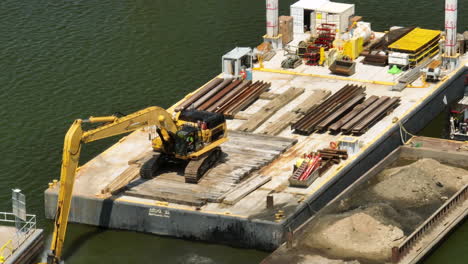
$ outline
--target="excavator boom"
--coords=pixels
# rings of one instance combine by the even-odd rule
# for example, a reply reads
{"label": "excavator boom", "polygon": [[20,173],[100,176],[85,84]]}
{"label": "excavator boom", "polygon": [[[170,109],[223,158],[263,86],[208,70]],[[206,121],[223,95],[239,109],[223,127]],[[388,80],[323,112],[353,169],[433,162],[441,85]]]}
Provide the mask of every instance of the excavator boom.
{"label": "excavator boom", "polygon": [[[86,143],[113,136],[130,132],[143,127],[156,125],[159,128],[172,133],[176,133],[177,127],[171,116],[165,109],[158,107],[150,107],[120,118],[114,116],[106,117],[91,117],[86,120],[76,119],[69,129],[65,137],[63,151],[60,181],[60,185],[57,204],[57,209],[54,221],[54,230],[50,250],[48,254],[47,262],[51,264],[58,264],[61,258],[66,232],[71,203],[73,187],[75,180],[76,170],[78,166],[81,148],[82,143]],[[91,130],[83,131],[82,126],[84,122],[97,123],[107,122],[108,123]]]}

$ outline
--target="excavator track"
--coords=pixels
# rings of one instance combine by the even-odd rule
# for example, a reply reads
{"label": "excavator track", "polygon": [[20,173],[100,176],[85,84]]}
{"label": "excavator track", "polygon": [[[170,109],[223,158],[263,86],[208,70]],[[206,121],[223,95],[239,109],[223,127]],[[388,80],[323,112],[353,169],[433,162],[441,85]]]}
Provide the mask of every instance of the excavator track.
{"label": "excavator track", "polygon": [[149,179],[153,178],[153,177],[158,169],[159,169],[161,162],[160,158],[161,154],[162,153],[155,153],[152,158],[151,158],[144,163],[140,169],[140,177],[144,179]]}
{"label": "excavator track", "polygon": [[196,160],[191,160],[187,165],[184,172],[185,182],[188,183],[197,183],[207,171],[213,167],[220,158],[222,152],[220,147],[213,148],[213,150]]}

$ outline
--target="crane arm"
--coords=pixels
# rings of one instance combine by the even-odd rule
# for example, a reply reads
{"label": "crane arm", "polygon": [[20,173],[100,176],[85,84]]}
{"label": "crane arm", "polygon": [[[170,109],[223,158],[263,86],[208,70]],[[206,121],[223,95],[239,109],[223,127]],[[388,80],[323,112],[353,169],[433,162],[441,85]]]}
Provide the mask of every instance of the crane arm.
{"label": "crane arm", "polygon": [[[150,107],[120,118],[114,116],[104,117],[91,117],[86,120],[77,119],[71,126],[65,136],[61,168],[60,185],[58,196],[56,213],[54,221],[54,231],[47,262],[53,264],[58,264],[61,259],[71,204],[73,187],[75,180],[76,170],[78,166],[81,148],[82,143],[86,143],[113,136],[130,132],[143,127],[155,125],[160,128],[173,133],[177,131],[176,125],[167,111],[159,107]],[[83,131],[82,126],[84,122],[94,123],[111,122],[88,131]]]}

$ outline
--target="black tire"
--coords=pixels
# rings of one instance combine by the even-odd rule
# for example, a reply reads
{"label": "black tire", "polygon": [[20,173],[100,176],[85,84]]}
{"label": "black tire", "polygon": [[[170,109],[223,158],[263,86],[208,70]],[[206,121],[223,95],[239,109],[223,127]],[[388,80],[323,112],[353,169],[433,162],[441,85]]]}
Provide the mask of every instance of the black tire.
{"label": "black tire", "polygon": [[153,177],[158,169],[159,169],[160,164],[159,155],[156,155],[144,163],[140,169],[140,177],[144,179],[149,179],[153,178]]}

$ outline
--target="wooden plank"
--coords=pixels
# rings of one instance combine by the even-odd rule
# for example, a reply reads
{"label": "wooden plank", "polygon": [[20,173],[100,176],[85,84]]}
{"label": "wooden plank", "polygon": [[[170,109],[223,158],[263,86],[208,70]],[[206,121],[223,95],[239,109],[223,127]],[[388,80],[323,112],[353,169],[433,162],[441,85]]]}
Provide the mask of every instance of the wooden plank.
{"label": "wooden plank", "polygon": [[234,190],[229,193],[227,193],[222,202],[222,203],[230,205],[233,205],[249,194],[257,189],[266,183],[271,180],[271,176],[260,175],[256,175],[249,179],[239,186]]}
{"label": "wooden plank", "polygon": [[101,190],[100,195],[112,194],[116,194],[131,182],[139,177],[140,168],[141,167],[135,164],[134,165],[130,165],[130,167],[128,168],[121,174],[112,181],[105,187]]}
{"label": "wooden plank", "polygon": [[230,130],[229,132],[228,130],[228,137],[232,138],[235,137],[240,137],[244,138],[248,141],[253,140],[258,140],[262,141],[264,140],[271,141],[284,142],[291,143],[295,144],[297,141],[297,139],[293,139],[284,137],[272,136],[269,135],[255,134],[249,132],[237,131]]}
{"label": "wooden plank", "polygon": [[259,99],[270,100],[272,100],[279,96],[279,94],[270,92],[262,92],[264,93],[260,94]]}
{"label": "wooden plank", "polygon": [[97,195],[110,195],[115,194],[119,192],[125,188],[130,182],[138,178],[139,178],[139,174],[141,166],[148,160],[153,157],[153,151],[149,151],[151,152],[146,152],[137,157],[136,159],[128,161],[129,167],[118,176],[106,185]]}
{"label": "wooden plank", "polygon": [[313,110],[316,106],[320,104],[325,100],[331,95],[331,91],[327,90],[318,90],[308,97],[299,105],[292,110],[292,112],[304,114],[304,115],[307,114]]}
{"label": "wooden plank", "polygon": [[252,114],[249,114],[242,111],[238,112],[234,117],[234,119],[245,120],[247,120],[251,118]]}
{"label": "wooden plank", "polygon": [[[219,163],[209,171],[196,185],[185,183],[184,178],[181,174],[182,169],[175,167],[169,167],[157,175],[154,179],[146,180],[138,178],[125,186],[125,195],[133,196],[174,203],[195,206],[201,206],[209,202],[221,202],[227,193],[231,193],[242,188],[243,192],[231,194],[232,200],[241,199],[243,195],[247,195],[250,189],[254,190],[255,180],[253,183],[250,178],[244,182],[241,181],[245,178],[248,177],[271,162],[288,148],[298,141],[286,138],[253,134],[251,133],[231,131],[233,139],[229,141],[223,146],[223,150],[226,154],[223,159],[224,162]],[[132,162],[134,167],[138,166],[140,159]],[[252,176],[253,179],[259,176]],[[259,187],[262,183],[257,183]]]}
{"label": "wooden plank", "polygon": [[268,135],[277,135],[283,131],[286,128],[300,119],[306,114],[310,112],[332,94],[329,90],[317,90],[309,96],[302,102],[291,111],[284,114],[277,120],[281,120],[281,122],[273,122],[269,125],[264,128],[260,133]]}
{"label": "wooden plank", "polygon": [[264,106],[258,111],[254,114],[245,122],[236,130],[252,132],[256,129],[280,109],[287,104],[304,92],[304,88],[296,88],[292,87],[272,100]]}
{"label": "wooden plank", "polygon": [[277,120],[281,120],[281,122],[272,122],[268,125],[262,130],[258,133],[269,135],[277,135],[282,132],[282,131],[293,123],[297,122],[298,120],[304,116],[303,114],[291,112],[288,112],[284,114]]}

